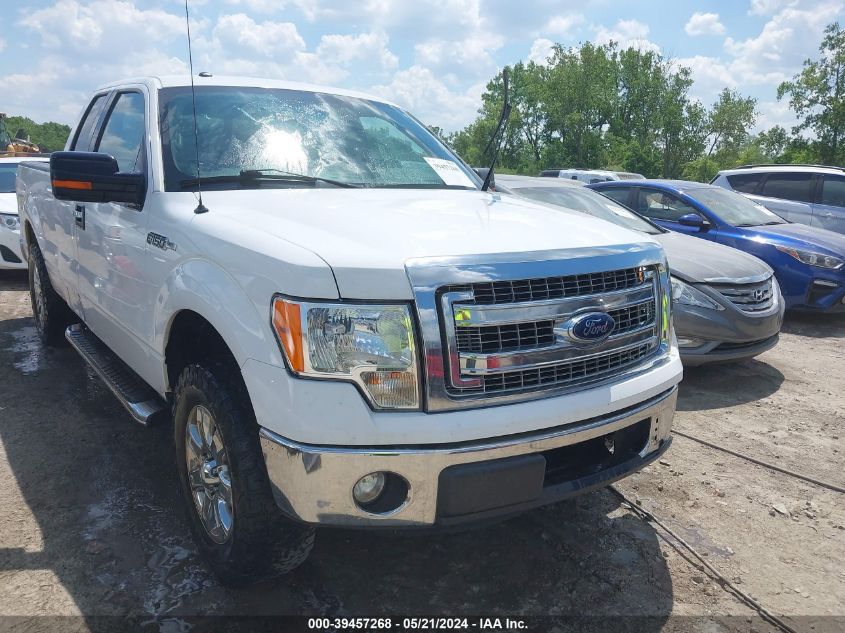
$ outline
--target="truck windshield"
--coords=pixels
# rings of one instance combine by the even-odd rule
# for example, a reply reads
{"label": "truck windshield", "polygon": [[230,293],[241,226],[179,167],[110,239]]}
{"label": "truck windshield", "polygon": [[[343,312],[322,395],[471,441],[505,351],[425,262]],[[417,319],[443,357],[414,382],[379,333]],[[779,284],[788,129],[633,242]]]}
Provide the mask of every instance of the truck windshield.
{"label": "truck windshield", "polygon": [[0,193],[14,193],[16,185],[16,175],[18,164],[16,163],[0,163]]}
{"label": "truck windshield", "polygon": [[[195,89],[200,173],[203,188],[232,189],[247,187],[276,187],[327,186],[327,182],[366,187],[450,188],[478,189],[481,180],[420,123],[399,108],[386,104],[354,97],[300,90],[202,86]],[[160,124],[166,191],[196,188],[197,161],[190,87],[160,89]],[[300,175],[308,178],[240,178],[244,172],[274,172]]]}

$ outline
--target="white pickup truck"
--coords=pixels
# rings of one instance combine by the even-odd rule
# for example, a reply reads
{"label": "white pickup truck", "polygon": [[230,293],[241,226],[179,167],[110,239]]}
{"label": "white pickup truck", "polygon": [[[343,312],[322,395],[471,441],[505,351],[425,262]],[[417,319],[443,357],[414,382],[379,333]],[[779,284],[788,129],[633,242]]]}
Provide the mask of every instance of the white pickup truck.
{"label": "white pickup truck", "polygon": [[504,517],[608,484],[646,465],[668,449],[681,366],[671,324],[669,279],[664,254],[656,241],[602,221],[483,190],[482,180],[414,118],[393,104],[360,93],[291,83],[199,76],[193,97],[189,77],[132,79],[99,88],[62,151],[52,155],[50,164],[23,164],[16,188],[37,329],[47,345],[68,339],[139,422],[172,416],[179,479],[197,545],[222,580],[233,585],[293,569],[313,547],[314,526],[409,527],[453,526]]}

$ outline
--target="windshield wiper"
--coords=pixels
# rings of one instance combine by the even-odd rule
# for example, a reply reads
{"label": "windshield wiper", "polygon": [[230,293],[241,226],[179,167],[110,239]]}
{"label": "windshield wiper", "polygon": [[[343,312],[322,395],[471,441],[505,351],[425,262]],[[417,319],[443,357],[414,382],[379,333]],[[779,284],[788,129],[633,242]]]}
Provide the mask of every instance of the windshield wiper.
{"label": "windshield wiper", "polygon": [[355,184],[326,178],[295,173],[272,168],[273,169],[264,169],[242,170],[240,176],[247,179],[260,179],[265,178],[275,180],[286,180],[306,182],[322,182],[339,187],[348,188],[360,188],[360,186]]}
{"label": "windshield wiper", "polygon": [[236,182],[240,184],[266,181],[300,183],[313,184],[317,182],[324,182],[338,187],[349,188],[358,188],[359,186],[355,184],[319,177],[293,173],[275,169],[256,169],[252,170],[243,170],[238,174],[232,174],[194,178],[183,180],[179,183],[181,188],[188,188],[203,184],[229,183]]}

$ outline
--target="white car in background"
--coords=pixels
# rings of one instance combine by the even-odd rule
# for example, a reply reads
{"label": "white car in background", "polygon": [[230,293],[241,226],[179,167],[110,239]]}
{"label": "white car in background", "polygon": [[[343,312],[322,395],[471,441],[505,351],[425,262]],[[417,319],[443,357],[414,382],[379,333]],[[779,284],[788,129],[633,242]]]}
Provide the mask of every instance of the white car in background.
{"label": "white car in background", "polygon": [[15,188],[17,170],[19,162],[32,160],[43,162],[49,159],[42,157],[36,157],[20,156],[18,157],[0,157],[0,270],[17,269],[26,269],[27,265],[23,260],[20,249],[20,233]]}
{"label": "white car in background", "polygon": [[574,180],[587,184],[602,182],[624,180],[640,180],[646,178],[642,175],[637,173],[620,171],[600,170],[576,169],[547,169],[542,171],[539,175],[541,177],[547,177],[560,178]]}

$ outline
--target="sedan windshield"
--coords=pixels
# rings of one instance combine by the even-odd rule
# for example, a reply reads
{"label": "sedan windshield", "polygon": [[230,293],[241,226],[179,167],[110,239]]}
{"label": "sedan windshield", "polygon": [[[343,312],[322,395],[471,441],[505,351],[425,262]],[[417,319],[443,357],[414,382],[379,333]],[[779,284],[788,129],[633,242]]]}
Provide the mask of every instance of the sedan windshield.
{"label": "sedan windshield", "polygon": [[652,234],[663,233],[662,229],[612,200],[600,194],[587,189],[572,187],[535,187],[515,188],[510,189],[519,195],[538,201],[559,206],[585,213],[616,224],[622,227]]}
{"label": "sedan windshield", "polygon": [[13,162],[14,163],[0,163],[0,193],[14,193],[15,191],[16,175],[18,164]]}
{"label": "sedan windshield", "polygon": [[714,186],[689,190],[685,193],[709,209],[723,221],[733,226],[754,226],[780,224],[787,223],[782,217],[762,206],[751,201],[743,195],[719,187]]}
{"label": "sedan windshield", "polygon": [[169,88],[160,90],[160,122],[166,191],[197,188],[197,146],[199,151],[199,185],[210,188],[340,186],[478,189],[481,180],[419,122],[397,107],[360,98],[299,90],[204,86],[196,88],[197,144],[194,135],[194,119],[190,88]]}

